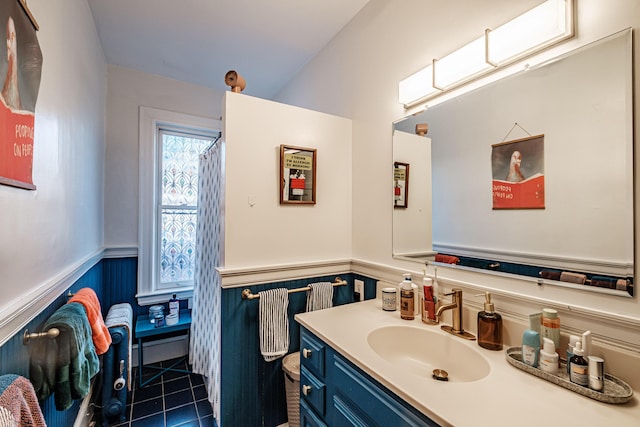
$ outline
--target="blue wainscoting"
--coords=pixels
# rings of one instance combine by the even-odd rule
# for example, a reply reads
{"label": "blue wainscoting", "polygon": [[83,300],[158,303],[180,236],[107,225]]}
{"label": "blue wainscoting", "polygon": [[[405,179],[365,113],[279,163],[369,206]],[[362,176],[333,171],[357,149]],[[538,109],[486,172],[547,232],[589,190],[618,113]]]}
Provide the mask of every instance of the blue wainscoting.
{"label": "blue wainscoting", "polygon": [[[271,362],[265,362],[259,350],[258,313],[259,300],[241,300],[242,288],[222,289],[221,304],[221,317],[222,321],[221,338],[221,361],[220,422],[224,427],[243,426],[277,426],[287,421],[285,385],[281,359]],[[359,279],[365,281],[365,295],[366,299],[375,298],[375,281],[355,274],[340,274],[342,278],[348,282],[347,286],[334,288],[334,306],[353,302],[354,279]],[[300,327],[294,319],[294,314],[306,311],[306,292],[289,294],[289,312],[290,352],[300,351]],[[310,283],[322,281],[333,281],[336,276],[319,277],[251,286],[247,287],[254,293],[264,290],[282,287],[289,289],[304,287]]]}
{"label": "blue wainscoting", "polygon": [[[246,301],[241,299],[242,287],[222,290],[221,411],[220,417],[225,427],[242,426],[277,426],[287,421],[285,388],[281,360],[266,363],[259,352],[258,323],[258,300]],[[86,287],[93,289],[100,300],[104,317],[112,304],[127,302],[133,306],[134,316],[147,313],[148,307],[139,307],[135,297],[137,290],[137,257],[123,258],[105,258],[92,267],[25,327],[31,331],[39,331],[48,317],[67,302],[67,293]],[[0,347],[0,375],[11,373],[29,377],[29,347],[22,344],[22,330]],[[353,285],[355,278],[365,281],[365,299],[375,298],[376,281],[356,274],[341,274],[342,278],[348,282],[347,286],[334,288],[334,305],[340,305],[353,302]],[[41,405],[48,427],[67,427],[74,424],[81,402],[77,401],[69,410],[60,412],[55,409],[53,395]],[[289,307],[290,319],[290,352],[299,351],[300,328],[293,318],[294,314],[305,311],[306,292],[290,294]],[[335,275],[250,286],[252,293],[281,286],[290,289],[306,286],[310,283],[321,281],[334,281]]]}
{"label": "blue wainscoting", "polygon": [[[137,306],[135,298],[137,278],[137,258],[114,258],[112,259],[104,259],[93,266],[52,303],[32,320],[25,328],[32,332],[39,331],[46,320],[59,308],[67,302],[67,293],[76,291],[85,287],[93,289],[100,300],[104,317],[110,306],[120,302],[129,302],[140,315],[144,312],[145,308]],[[29,355],[28,346],[22,345],[22,330],[0,347],[0,374],[7,374],[11,373],[29,377]],[[65,427],[72,426],[76,418],[81,402],[77,400],[69,410],[60,412],[56,410],[53,395],[41,405],[46,422],[49,427]]]}
{"label": "blue wainscoting", "polygon": [[[17,374],[29,378],[29,347],[22,344],[22,331],[15,335],[0,348],[0,374]],[[60,412],[56,410],[53,395],[41,405],[46,422],[49,427],[67,427],[73,425],[79,409],[80,401],[76,401],[70,409]],[[103,285],[102,278],[103,274],[102,263],[98,262],[70,287],[71,292],[84,287],[88,287],[94,290],[99,297],[102,293]],[[30,332],[40,331],[43,324],[55,311],[67,302],[66,292],[59,297],[43,311],[36,316],[26,327]]]}

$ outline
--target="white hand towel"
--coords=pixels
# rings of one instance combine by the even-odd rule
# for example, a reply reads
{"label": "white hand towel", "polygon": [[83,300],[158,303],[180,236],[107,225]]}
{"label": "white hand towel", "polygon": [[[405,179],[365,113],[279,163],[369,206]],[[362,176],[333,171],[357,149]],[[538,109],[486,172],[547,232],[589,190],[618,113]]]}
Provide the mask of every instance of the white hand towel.
{"label": "white hand towel", "polygon": [[307,306],[306,308],[307,312],[312,311],[319,310],[332,307],[333,303],[333,284],[330,282],[319,282],[310,284],[310,289],[307,294]]}
{"label": "white hand towel", "polygon": [[131,363],[133,332],[132,334],[133,313],[131,305],[128,303],[118,303],[110,307],[105,322],[107,328],[119,326],[122,326],[126,328],[128,332],[128,351],[127,374],[127,387],[130,392],[132,389]]}
{"label": "white hand towel", "polygon": [[283,356],[288,353],[289,345],[289,325],[287,312],[289,299],[287,289],[283,288],[278,288],[259,292],[259,332],[261,353],[267,362],[275,360]]}

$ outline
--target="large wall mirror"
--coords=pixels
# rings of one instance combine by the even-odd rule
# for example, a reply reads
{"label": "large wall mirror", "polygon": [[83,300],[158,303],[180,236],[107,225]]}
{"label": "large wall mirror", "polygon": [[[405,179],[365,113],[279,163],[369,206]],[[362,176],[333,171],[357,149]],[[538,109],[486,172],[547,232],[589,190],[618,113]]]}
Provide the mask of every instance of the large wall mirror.
{"label": "large wall mirror", "polygon": [[[632,32],[630,28],[564,55],[428,108],[424,112],[395,122],[393,126],[393,161],[411,163],[411,189],[407,209],[393,209],[393,256],[423,263],[427,260],[447,263],[462,268],[473,268],[496,274],[518,274],[540,282],[629,297],[634,290],[633,88]],[[525,205],[510,209],[495,209],[493,197],[495,162],[492,151],[508,142],[537,140],[536,156],[519,152],[515,159],[525,179],[533,171],[532,158],[536,159],[535,173],[544,175],[544,204],[534,209]],[[415,128],[417,123],[428,123],[429,133],[418,142]],[[414,195],[430,200],[413,200]]]}

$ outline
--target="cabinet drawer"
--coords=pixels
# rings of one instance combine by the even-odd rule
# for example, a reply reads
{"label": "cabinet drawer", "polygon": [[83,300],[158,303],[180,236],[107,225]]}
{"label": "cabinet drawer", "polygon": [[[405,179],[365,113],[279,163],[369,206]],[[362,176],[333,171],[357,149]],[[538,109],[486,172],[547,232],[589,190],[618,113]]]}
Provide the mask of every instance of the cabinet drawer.
{"label": "cabinet drawer", "polygon": [[328,427],[314,412],[303,399],[300,403],[300,426],[303,427]]}
{"label": "cabinet drawer", "polygon": [[301,338],[300,355],[301,364],[305,366],[317,375],[323,377],[325,374],[325,344],[316,338],[307,331],[303,330]]}
{"label": "cabinet drawer", "polygon": [[325,384],[312,374],[305,366],[301,366],[300,381],[300,390],[301,400],[306,401],[316,412],[322,416],[325,416],[325,400],[326,388]]}

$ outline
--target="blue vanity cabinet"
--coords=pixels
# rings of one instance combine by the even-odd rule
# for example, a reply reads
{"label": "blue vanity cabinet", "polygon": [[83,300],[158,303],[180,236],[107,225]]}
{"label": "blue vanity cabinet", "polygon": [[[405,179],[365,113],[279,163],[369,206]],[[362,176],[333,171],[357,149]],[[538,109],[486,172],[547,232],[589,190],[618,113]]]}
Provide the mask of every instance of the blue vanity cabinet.
{"label": "blue vanity cabinet", "polygon": [[[395,395],[302,326],[301,331],[301,426],[330,426],[334,427],[349,426],[411,427],[428,426],[439,426],[437,424]],[[314,355],[322,355],[313,359]]]}
{"label": "blue vanity cabinet", "polygon": [[300,402],[300,427],[329,427],[322,420],[319,416],[317,416],[313,410],[308,406],[303,398]]}

